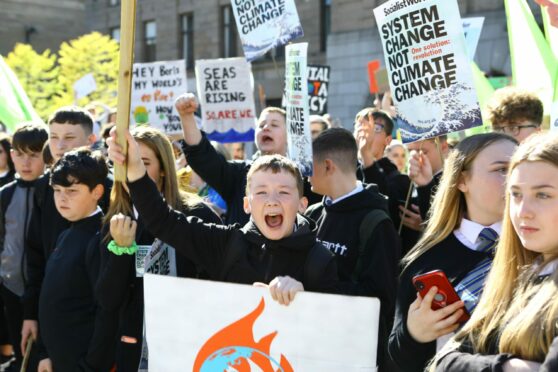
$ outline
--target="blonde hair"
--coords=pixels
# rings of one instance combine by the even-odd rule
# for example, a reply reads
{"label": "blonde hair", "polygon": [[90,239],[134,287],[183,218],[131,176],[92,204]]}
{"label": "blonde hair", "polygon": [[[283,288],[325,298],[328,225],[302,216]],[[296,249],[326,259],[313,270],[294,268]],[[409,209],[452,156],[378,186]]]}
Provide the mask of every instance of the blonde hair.
{"label": "blonde hair", "polygon": [[[171,143],[165,134],[156,129],[146,126],[137,127],[132,131],[132,135],[138,143],[143,144],[153,151],[156,156],[163,174],[162,179],[162,188],[161,192],[169,206],[180,211],[184,206],[191,207],[200,203],[201,199],[196,195],[180,191],[178,187],[178,183],[175,165],[175,158]],[[103,223],[108,224],[113,216],[119,213],[132,216],[132,204],[130,196],[124,188],[121,182],[115,181],[112,188],[110,198],[110,205]]]}
{"label": "blonde hair", "polygon": [[464,194],[457,188],[464,171],[469,170],[479,153],[487,147],[499,141],[508,141],[517,144],[516,140],[504,134],[496,133],[488,133],[475,135],[464,139],[455,149],[451,150],[446,161],[440,183],[432,202],[428,216],[426,228],[420,240],[402,260],[402,265],[406,267],[424,253],[448,237],[458,227],[467,209]]}
{"label": "blonde hair", "polygon": [[[510,213],[510,193],[506,192],[506,206],[501,235],[496,251],[495,257],[480,300],[471,318],[437,357],[456,348],[465,340],[471,343],[475,352],[483,354],[493,353],[490,347],[497,340],[498,353],[510,353],[521,359],[543,362],[553,340],[558,334],[557,326],[558,314],[558,272],[553,273],[550,279],[538,283],[534,280],[539,272],[532,265],[538,260],[542,260],[542,255],[528,250],[524,248],[512,224]],[[521,145],[512,157],[508,173],[508,178],[518,165],[525,162],[544,162],[558,167],[558,135],[546,133],[542,135],[536,135]],[[548,262],[541,262],[540,269]]]}

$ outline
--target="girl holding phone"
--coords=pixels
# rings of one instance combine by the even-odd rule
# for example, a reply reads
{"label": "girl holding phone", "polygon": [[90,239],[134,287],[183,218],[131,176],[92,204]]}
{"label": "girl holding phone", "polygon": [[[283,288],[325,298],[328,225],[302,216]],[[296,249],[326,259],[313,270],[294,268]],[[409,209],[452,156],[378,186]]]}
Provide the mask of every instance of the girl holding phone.
{"label": "girl holding phone", "polygon": [[555,230],[558,225],[558,135],[545,133],[530,138],[518,148],[511,161],[507,184],[506,207],[501,235],[493,265],[480,301],[470,320],[443,349],[437,357],[437,371],[555,371],[558,366],[558,235]]}
{"label": "girl holding phone", "polygon": [[[451,334],[460,326],[458,320],[463,316],[465,311],[472,312],[478,300],[478,292],[492,260],[491,249],[500,231],[504,208],[504,184],[510,158],[517,146],[517,141],[509,136],[497,133],[489,133],[467,137],[448,155],[438,190],[434,197],[426,228],[421,239],[403,259],[403,266],[397,298],[394,324],[389,340],[388,348],[391,359],[404,371],[423,371],[437,350],[437,339],[442,344],[442,337]],[[412,282],[414,277],[435,270],[442,270],[465,303],[458,301],[437,310],[432,310],[432,304],[438,288],[432,287],[423,298],[417,294]],[[468,287],[472,282],[477,288]]]}

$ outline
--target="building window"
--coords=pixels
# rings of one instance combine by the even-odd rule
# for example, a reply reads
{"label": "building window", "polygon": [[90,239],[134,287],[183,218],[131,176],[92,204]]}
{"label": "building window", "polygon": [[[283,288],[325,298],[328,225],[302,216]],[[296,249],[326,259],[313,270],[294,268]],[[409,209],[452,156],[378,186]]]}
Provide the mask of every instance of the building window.
{"label": "building window", "polygon": [[155,21],[148,21],[144,23],[144,62],[151,62],[156,61],[156,44],[157,30]]}
{"label": "building window", "polygon": [[181,15],[181,52],[182,57],[186,62],[186,68],[193,68],[194,66],[193,43],[194,43],[193,30],[193,14],[190,13]]}
{"label": "building window", "polygon": [[120,4],[120,0],[109,0],[109,5],[112,6],[119,6]]}
{"label": "building window", "polygon": [[111,38],[117,41],[118,42],[120,42],[120,28],[118,27],[114,27],[116,28],[111,28],[110,31]]}
{"label": "building window", "polygon": [[325,52],[327,47],[327,38],[331,31],[331,6],[332,0],[321,0],[321,22],[320,29],[321,27],[320,34],[320,50]]}
{"label": "building window", "polygon": [[221,36],[222,44],[222,56],[226,58],[229,57],[233,57],[237,56],[237,33],[235,21],[234,16],[231,5],[221,6],[222,29]]}

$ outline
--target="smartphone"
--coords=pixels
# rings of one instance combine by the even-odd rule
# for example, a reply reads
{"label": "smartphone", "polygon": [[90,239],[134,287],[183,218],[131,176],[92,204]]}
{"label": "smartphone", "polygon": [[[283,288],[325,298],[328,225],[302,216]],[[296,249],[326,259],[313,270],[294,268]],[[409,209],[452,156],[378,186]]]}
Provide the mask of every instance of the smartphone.
{"label": "smartphone", "polygon": [[[414,286],[423,299],[430,289],[435,286],[439,289],[432,302],[432,309],[437,310],[461,300],[443,271],[439,270],[435,270],[430,272],[413,277],[412,281]],[[464,314],[459,318],[458,323],[465,323],[470,317],[466,309],[463,307]]]}

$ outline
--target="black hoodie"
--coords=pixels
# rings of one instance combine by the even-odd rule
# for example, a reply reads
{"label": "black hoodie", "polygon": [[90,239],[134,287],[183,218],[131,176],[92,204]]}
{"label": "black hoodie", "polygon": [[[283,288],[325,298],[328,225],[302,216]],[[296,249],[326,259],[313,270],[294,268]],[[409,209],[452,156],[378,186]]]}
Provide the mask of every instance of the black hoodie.
{"label": "black hoodie", "polygon": [[[314,223],[302,216],[298,216],[296,232],[287,237],[274,241],[265,238],[251,220],[241,229],[238,224],[226,226],[206,223],[195,217],[187,217],[183,214],[168,207],[158,192],[155,185],[147,175],[129,185],[132,200],[148,231],[156,237],[173,247],[206,271],[211,279],[222,279],[227,282],[247,284],[258,282],[268,283],[277,276],[289,276],[303,283],[305,289],[324,292],[334,291],[337,281],[337,268],[332,256],[323,271],[322,279],[313,287],[304,282],[304,270],[307,257],[316,243],[316,227]],[[232,239],[242,239],[243,251],[226,271],[225,276],[223,273],[226,262],[227,248]]]}
{"label": "black hoodie", "polygon": [[386,198],[377,191],[376,185],[367,185],[364,190],[331,205],[327,205],[325,200],[320,204],[313,205],[306,211],[306,215],[314,219],[318,225],[317,237],[337,256],[338,272],[340,281],[339,292],[343,294],[376,297],[380,299],[381,305],[378,345],[378,361],[381,371],[390,369],[385,365],[387,341],[394,313],[395,301],[397,287],[398,263],[400,256],[400,243],[399,238],[391,220],[385,220],[378,225],[367,241],[361,259],[363,269],[355,282],[352,277],[360,252],[360,225],[367,214],[375,209],[380,209],[388,213],[388,204]]}

